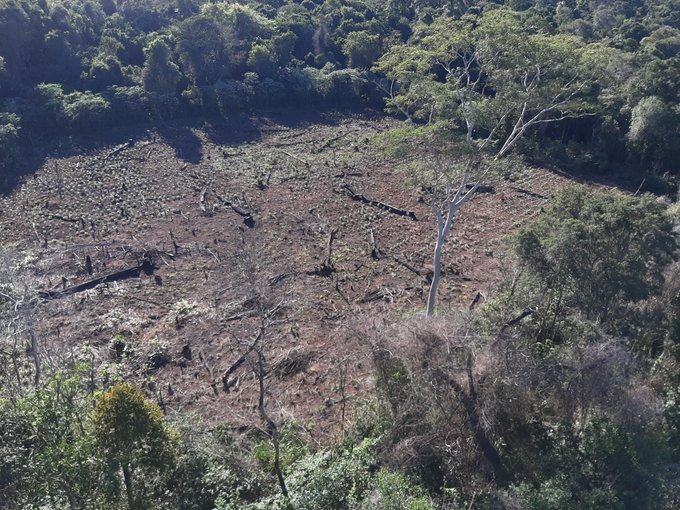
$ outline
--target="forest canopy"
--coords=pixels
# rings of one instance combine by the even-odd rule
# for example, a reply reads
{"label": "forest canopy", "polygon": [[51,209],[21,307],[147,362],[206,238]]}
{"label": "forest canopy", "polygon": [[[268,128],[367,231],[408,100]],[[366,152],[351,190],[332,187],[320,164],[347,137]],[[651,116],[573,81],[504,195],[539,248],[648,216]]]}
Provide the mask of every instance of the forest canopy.
{"label": "forest canopy", "polygon": [[157,123],[171,118],[206,115],[234,116],[247,110],[299,106],[318,109],[383,107],[384,101],[395,114],[420,122],[448,119],[459,130],[457,109],[450,105],[461,99],[460,72],[465,67],[467,101],[476,100],[478,130],[491,129],[490,119],[499,119],[513,101],[520,109],[525,95],[528,119],[538,111],[531,109],[536,100],[550,98],[551,105],[516,148],[538,160],[557,160],[577,170],[631,170],[639,174],[675,173],[679,146],[669,141],[678,135],[680,60],[680,16],[673,0],[623,2],[530,0],[461,2],[457,1],[256,1],[228,2],[128,0],[64,1],[1,0],[0,9],[0,162],[7,170],[21,165],[22,149],[65,133],[75,134],[131,123]]}

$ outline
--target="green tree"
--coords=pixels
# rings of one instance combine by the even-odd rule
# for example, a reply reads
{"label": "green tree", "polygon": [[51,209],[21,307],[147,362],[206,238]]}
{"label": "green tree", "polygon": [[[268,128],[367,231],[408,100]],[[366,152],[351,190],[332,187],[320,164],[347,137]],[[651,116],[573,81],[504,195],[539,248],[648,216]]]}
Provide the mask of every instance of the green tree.
{"label": "green tree", "polygon": [[356,32],[351,32],[346,38],[343,44],[343,52],[348,60],[348,65],[353,68],[370,68],[381,54],[382,50],[380,38],[378,35],[372,34],[366,31],[358,31]]}
{"label": "green tree", "polygon": [[270,47],[264,43],[259,43],[257,42],[252,45],[247,62],[249,67],[253,69],[259,76],[266,77],[270,77],[275,75],[277,70],[276,59]]}
{"label": "green tree", "polygon": [[20,130],[20,118],[17,114],[0,113],[0,167],[6,168],[10,165],[17,162],[19,154],[18,146]]}
{"label": "green tree", "polygon": [[648,166],[647,170],[660,171],[675,163],[680,153],[675,142],[680,131],[678,127],[679,116],[670,105],[666,103],[660,98],[652,96],[641,99],[632,111],[630,128],[627,134],[628,143],[638,152],[642,164]]}
{"label": "green tree", "polygon": [[64,114],[69,123],[69,127],[76,131],[105,127],[110,120],[111,114],[111,106],[108,100],[100,95],[89,92],[74,92],[65,96]]}
{"label": "green tree", "polygon": [[637,197],[616,193],[590,190],[580,185],[564,189],[554,200],[539,219],[517,233],[514,244],[521,263],[539,282],[539,294],[554,296],[557,302],[555,314],[565,313],[570,310],[580,311],[586,319],[605,325],[622,316],[626,304],[647,298],[660,288],[664,266],[672,260],[675,243],[670,223],[664,214],[664,209],[650,196]]}
{"label": "green tree", "polygon": [[142,83],[146,91],[162,95],[167,94],[175,94],[177,91],[177,86],[181,78],[181,74],[177,65],[171,61],[171,51],[168,38],[164,37],[157,37],[152,40],[144,50],[145,56],[145,61],[142,73]]}
{"label": "green tree", "polygon": [[210,85],[221,79],[230,75],[231,54],[229,41],[233,34],[230,27],[222,25],[212,18],[202,15],[198,15],[187,19],[178,25],[176,34],[177,48],[184,73],[192,80],[195,85]]}
{"label": "green tree", "polygon": [[65,500],[73,510],[79,507],[78,501],[96,501],[98,489],[96,480],[102,471],[102,465],[92,454],[92,445],[86,432],[88,416],[92,408],[93,396],[78,371],[71,373],[57,373],[52,381],[23,403],[23,409],[29,413],[33,436],[33,468],[42,475],[35,479],[37,494],[46,499]]}
{"label": "green tree", "polygon": [[387,78],[382,87],[387,96],[387,108],[403,113],[409,118],[430,123],[445,120],[464,133],[467,146],[462,154],[459,176],[435,168],[435,175],[448,177],[442,186],[446,191],[441,203],[433,193],[432,208],[437,221],[437,237],[434,256],[434,271],[427,308],[428,316],[433,314],[440,273],[442,248],[447,239],[456,214],[477,189],[481,179],[490,171],[490,164],[481,169],[484,153],[490,154],[494,161],[507,156],[527,133],[542,126],[589,113],[594,103],[592,90],[598,78],[597,72],[609,51],[599,46],[585,47],[577,38],[559,35],[553,36],[532,30],[524,21],[521,14],[503,9],[486,12],[482,17],[457,20],[442,17],[430,24],[419,26],[414,37],[408,44],[393,46],[373,68]]}
{"label": "green tree", "polygon": [[165,470],[172,465],[174,458],[175,433],[165,423],[162,411],[157,405],[147,400],[138,387],[131,384],[122,384],[113,387],[102,395],[97,403],[92,422],[95,445],[99,448],[104,458],[110,462],[118,469],[122,470],[129,510],[139,508],[139,502],[135,487],[134,474],[136,469],[150,468],[157,471]]}

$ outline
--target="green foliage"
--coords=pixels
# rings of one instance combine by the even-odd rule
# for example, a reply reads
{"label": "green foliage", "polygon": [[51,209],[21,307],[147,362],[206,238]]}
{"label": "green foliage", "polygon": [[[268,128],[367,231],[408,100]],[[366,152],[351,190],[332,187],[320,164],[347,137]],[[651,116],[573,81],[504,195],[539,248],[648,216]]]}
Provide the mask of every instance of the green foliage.
{"label": "green foliage", "polygon": [[20,118],[17,114],[0,113],[0,168],[7,168],[17,162],[19,155],[18,145],[20,132]]}
{"label": "green foliage", "polygon": [[514,245],[521,262],[538,280],[542,292],[556,293],[561,307],[580,311],[585,318],[606,325],[624,317],[626,304],[649,297],[661,285],[663,268],[670,261],[675,245],[670,224],[663,213],[663,207],[648,196],[636,197],[588,190],[584,187],[570,187],[560,193],[541,217],[516,235]]}
{"label": "green foliage", "polygon": [[178,84],[181,78],[181,74],[177,65],[171,61],[171,51],[168,38],[158,37],[152,40],[144,50],[146,59],[142,72],[142,83],[146,91],[162,95],[176,93]]}
{"label": "green foliage", "polygon": [[249,461],[249,444],[238,438],[231,435],[225,427],[220,426],[209,431],[197,416],[175,416],[173,427],[178,431],[180,439],[175,465],[167,475],[163,489],[165,493],[162,497],[170,508],[180,508],[190,510],[212,510],[217,506],[234,505],[241,509],[248,502],[262,497],[267,485],[267,476]]}
{"label": "green foliage", "polygon": [[[282,470],[285,472],[289,466],[302,458],[308,453],[307,446],[302,438],[302,427],[294,422],[287,422],[281,426],[279,433],[280,449],[280,462]],[[269,472],[274,473],[274,448],[270,439],[266,439],[258,442],[253,451],[254,458]]]}
{"label": "green foliage", "polygon": [[90,129],[103,127],[109,124],[112,112],[110,102],[103,97],[99,95],[88,92],[83,93],[75,92],[64,96],[64,101],[63,112],[67,121],[74,130],[79,131],[84,131]]}
{"label": "green foliage", "polygon": [[402,474],[390,472],[382,468],[376,475],[372,487],[370,491],[359,504],[353,505],[352,509],[361,510],[433,510],[435,507],[426,494],[422,487],[411,483]]}
{"label": "green foliage", "polygon": [[[96,456],[88,434],[88,417],[95,399],[84,381],[86,366],[77,366],[74,370],[57,373],[49,383],[38,391],[13,402],[9,400],[0,402],[0,449],[4,454],[0,463],[0,486],[2,494],[15,499],[6,508],[26,508],[33,501],[40,501],[48,498],[60,507],[65,507],[67,503],[76,499],[93,501],[99,491],[98,484],[102,466],[101,459]],[[43,477],[37,477],[35,473],[42,473]]]}
{"label": "green foliage", "polygon": [[[92,434],[94,446],[106,460],[111,469],[108,474],[111,486],[111,492],[115,494],[119,485],[117,478],[119,469],[123,470],[125,490],[130,510],[138,506],[143,493],[137,486],[140,481],[144,487],[151,473],[167,471],[175,462],[177,434],[166,425],[162,411],[157,405],[147,400],[136,386],[129,384],[119,384],[101,395],[97,402],[92,420]],[[133,477],[135,470],[143,470],[147,473],[145,477]]]}
{"label": "green foliage", "polygon": [[253,88],[247,84],[243,82],[235,80],[227,80],[225,81],[220,81],[215,84],[214,91],[219,111],[221,115],[227,117],[237,112],[245,109],[249,106],[254,94]]}
{"label": "green foliage", "polygon": [[98,400],[93,418],[93,433],[96,445],[104,451],[108,458],[120,464],[137,464],[163,468],[173,461],[175,436],[165,423],[162,411],[157,405],[147,400],[136,386],[129,384],[120,384],[102,394]]}
{"label": "green foliage", "polygon": [[375,61],[381,54],[382,51],[380,37],[367,31],[350,32],[347,37],[343,45],[343,53],[347,56],[349,67],[366,69],[371,67]]}
{"label": "green foliage", "polygon": [[680,124],[679,115],[671,106],[658,97],[647,97],[641,99],[632,111],[630,127],[627,136],[628,141],[636,149],[644,163],[650,171],[658,173],[673,166],[680,155],[678,147],[673,141],[680,133],[679,128]]}
{"label": "green foliage", "polygon": [[[416,119],[428,120],[452,117],[473,133],[492,129],[505,118],[514,123],[518,113],[524,124],[536,116],[534,121],[544,117],[547,122],[553,114],[576,114],[589,109],[589,90],[594,79],[593,52],[587,51],[579,41],[570,37],[537,33],[516,13],[501,8],[486,13],[478,19],[466,18],[459,20],[441,18],[428,25],[420,25],[409,44],[393,46],[378,62],[374,68],[399,86],[388,98],[387,106]],[[488,89],[494,90],[493,95],[487,93]]]}
{"label": "green foliage", "polygon": [[221,26],[213,18],[202,15],[189,18],[180,24],[177,28],[176,38],[177,42],[177,48],[184,73],[190,78],[195,85],[208,85],[214,83],[218,80],[230,76],[230,49],[228,44],[230,36],[229,27]]}
{"label": "green foliage", "polygon": [[[541,0],[392,2],[381,3],[348,0],[328,2],[280,0],[274,4],[253,0],[243,3],[179,0],[167,5],[153,0],[78,2],[59,0],[48,5],[42,0],[5,0],[0,6],[0,97],[9,98],[20,110],[4,106],[2,112],[19,114],[22,129],[17,132],[19,147],[64,132],[79,132],[115,122],[156,121],[187,114],[213,114],[238,109],[300,104],[318,107],[377,106],[384,95],[389,109],[419,122],[450,120],[460,129],[484,138],[496,126],[492,139],[501,140],[511,132],[519,113],[524,109],[526,122],[538,113],[540,122],[525,126],[518,148],[535,158],[557,160],[578,169],[620,169],[623,165],[646,172],[675,172],[676,148],[670,141],[677,134],[678,28],[671,2],[558,2]],[[46,105],[33,100],[39,83],[57,83],[69,98],[57,110],[45,111]],[[255,92],[218,104],[213,87],[231,80],[243,82]],[[113,101],[109,90],[142,87],[149,95],[140,109],[128,109],[129,100]],[[665,116],[658,107],[650,109],[652,96],[664,102]],[[245,79],[252,71],[259,75],[258,83]],[[626,151],[622,145],[632,116]],[[377,76],[364,72],[373,65]]]}
{"label": "green foliage", "polygon": [[373,462],[373,447],[374,441],[368,440],[350,450],[328,450],[309,455],[299,460],[290,467],[287,474],[286,481],[290,494],[290,503],[296,510],[314,510],[320,508],[351,509],[356,501],[361,501],[366,495],[371,483],[370,467]]}
{"label": "green foliage", "polygon": [[[659,434],[643,430],[628,430],[605,419],[596,419],[582,432],[574,449],[558,451],[551,460],[558,471],[537,484],[516,484],[511,490],[532,510],[577,510],[583,508],[632,510],[642,508],[661,508],[663,499],[661,474],[668,459],[668,450]],[[562,455],[570,457],[561,460]]]}
{"label": "green foliage", "polygon": [[[651,198],[570,188],[546,206],[544,214],[511,239],[521,266],[517,277],[504,283],[476,323],[483,333],[426,366],[423,356],[375,356],[378,398],[368,405],[343,446],[313,452],[294,431],[282,430],[282,460],[292,498],[283,499],[271,471],[272,454],[270,442],[252,444],[218,426],[213,430],[175,418],[180,434],[173,433],[159,409],[131,385],[119,385],[95,398],[97,372],[119,379],[116,367],[45,374],[43,386],[10,385],[3,371],[3,395],[17,392],[0,401],[0,508],[120,508],[125,493],[130,506],[197,509],[240,508],[434,509],[428,490],[451,495],[460,508],[506,507],[562,510],[676,507],[669,465],[680,458],[678,375],[680,311],[662,277],[676,247],[663,208]],[[251,109],[298,105],[307,108],[382,106],[412,121],[406,128],[387,132],[376,141],[419,187],[433,186],[425,172],[439,162],[458,161],[484,145],[478,160],[491,161],[515,129],[523,137],[513,148],[538,161],[586,172],[605,170],[658,176],[657,182],[673,182],[665,173],[677,173],[680,109],[680,20],[677,0],[615,2],[532,0],[249,1],[160,0],[90,1],[0,0],[0,174],[7,175],[23,164],[23,147],[32,150],[46,139],[134,122],[154,122],[189,114],[232,116]],[[493,478],[478,441],[484,434],[501,457],[508,479]],[[618,345],[601,337],[614,334],[647,363],[637,368]],[[505,176],[515,178],[520,157],[497,164]],[[115,338],[111,346],[123,358],[133,354],[127,343]],[[633,397],[636,390],[664,414],[655,414]],[[532,313],[498,336],[507,321],[528,310]],[[419,335],[435,353],[440,336]],[[21,361],[17,377],[30,379],[30,365]],[[468,409],[478,408],[477,426]]]}

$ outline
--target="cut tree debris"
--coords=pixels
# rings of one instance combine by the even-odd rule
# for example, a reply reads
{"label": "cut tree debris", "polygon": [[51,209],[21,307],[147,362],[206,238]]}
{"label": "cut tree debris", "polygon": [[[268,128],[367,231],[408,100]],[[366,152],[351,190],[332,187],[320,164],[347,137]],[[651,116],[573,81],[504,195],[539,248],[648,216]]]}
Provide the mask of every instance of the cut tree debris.
{"label": "cut tree debris", "polygon": [[144,258],[141,263],[135,266],[102,276],[72,287],[66,288],[60,291],[52,290],[38,291],[38,295],[45,299],[56,299],[95,288],[98,285],[105,283],[113,282],[134,277],[139,277],[142,272],[148,275],[153,274],[155,267],[152,261],[148,258]]}
{"label": "cut tree debris", "polygon": [[401,216],[405,216],[410,218],[415,221],[419,221],[415,213],[416,212],[409,211],[395,207],[386,203],[368,198],[362,194],[355,193],[346,183],[341,186],[345,193],[349,195],[353,200],[361,202]]}

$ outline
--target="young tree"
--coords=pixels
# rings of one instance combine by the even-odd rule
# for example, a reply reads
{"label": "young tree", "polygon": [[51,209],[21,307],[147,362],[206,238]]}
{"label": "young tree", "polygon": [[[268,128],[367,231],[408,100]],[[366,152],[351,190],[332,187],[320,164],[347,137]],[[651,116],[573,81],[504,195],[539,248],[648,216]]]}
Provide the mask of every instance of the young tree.
{"label": "young tree", "polygon": [[121,470],[123,474],[128,506],[130,510],[140,508],[135,488],[134,475],[136,469],[149,468],[159,471],[164,470],[172,464],[174,457],[175,434],[165,423],[162,411],[156,404],[146,399],[138,387],[131,384],[120,384],[112,388],[101,396],[96,406],[92,422],[95,445],[99,448],[104,458]]}
{"label": "young tree", "polygon": [[448,237],[453,220],[465,202],[471,198],[495,161],[507,156],[523,136],[535,127],[589,114],[596,76],[593,65],[607,55],[604,49],[585,46],[576,38],[561,35],[555,36],[529,32],[518,13],[502,9],[487,12],[479,20],[441,18],[429,25],[419,26],[410,43],[395,46],[380,59],[374,69],[387,77],[382,87],[387,93],[387,108],[406,114],[409,119],[428,123],[445,120],[464,132],[466,147],[460,158],[463,162],[457,179],[449,172],[443,204],[431,203],[437,221],[437,240],[434,259],[435,272],[428,301],[428,315],[433,315],[441,264],[441,250]]}

